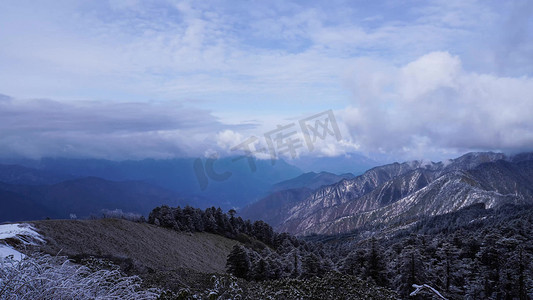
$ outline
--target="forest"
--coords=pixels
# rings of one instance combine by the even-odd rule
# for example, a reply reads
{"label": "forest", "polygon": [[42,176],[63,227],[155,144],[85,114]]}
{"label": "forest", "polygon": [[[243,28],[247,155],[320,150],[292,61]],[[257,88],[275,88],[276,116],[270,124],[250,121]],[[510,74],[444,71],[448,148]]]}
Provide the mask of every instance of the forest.
{"label": "forest", "polygon": [[[348,234],[325,236],[296,237],[286,233],[275,233],[271,226],[262,221],[251,222],[236,216],[236,211],[231,210],[226,214],[219,208],[196,209],[188,206],[183,208],[162,206],[152,210],[148,219],[149,223],[179,231],[208,232],[219,234],[240,241],[243,245],[236,245],[228,257],[227,272],[237,277],[256,282],[283,280],[305,280],[335,276],[353,276],[371,284],[395,291],[402,298],[407,298],[414,291],[413,284],[427,284],[449,299],[529,299],[533,294],[533,271],[531,261],[533,254],[533,206],[506,205],[496,209],[485,209],[484,204],[477,204],[453,213],[432,217],[426,217],[414,223],[404,224],[400,222],[393,224],[362,228]],[[431,293],[427,291],[410,298],[426,299]]]}

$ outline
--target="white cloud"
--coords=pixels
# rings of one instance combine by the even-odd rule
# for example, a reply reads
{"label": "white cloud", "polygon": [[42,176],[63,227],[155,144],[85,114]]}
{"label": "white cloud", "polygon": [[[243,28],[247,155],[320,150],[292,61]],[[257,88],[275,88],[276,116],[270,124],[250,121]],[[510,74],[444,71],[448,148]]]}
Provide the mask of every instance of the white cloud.
{"label": "white cloud", "polygon": [[[239,99],[244,105],[251,95],[260,95],[271,99],[319,101],[321,95],[332,95],[337,98],[342,94],[338,81],[348,65],[360,56],[381,57],[395,61],[406,62],[431,51],[440,49],[462,51],[471,42],[473,34],[480,29],[478,20],[495,21],[490,6],[475,3],[463,4],[459,1],[436,2],[418,7],[385,4],[380,11],[372,7],[346,5],[337,7],[318,3],[245,3],[238,7],[230,3],[172,2],[151,3],[134,1],[113,1],[108,5],[104,3],[79,4],[68,2],[37,3],[20,1],[17,5],[3,4],[0,10],[0,37],[4,46],[0,51],[0,61],[4,71],[0,76],[0,92],[25,97],[47,97],[67,99],[86,97],[102,100],[119,96],[122,100],[151,98],[180,99],[185,97],[208,98],[225,96]],[[364,19],[375,16],[377,12],[384,14],[370,25]],[[301,90],[310,91],[302,97]],[[474,12],[476,22],[471,22]]]}
{"label": "white cloud", "polygon": [[165,158],[197,155],[215,143],[216,133],[222,130],[230,130],[246,129],[251,126],[229,125],[222,124],[208,111],[186,107],[179,103],[167,102],[138,103],[130,102],[66,102],[37,99],[26,100],[4,97],[5,101],[0,102],[0,156],[40,158],[46,156],[83,157],[93,157],[115,159]]}
{"label": "white cloud", "polygon": [[432,52],[401,68],[400,80],[399,84],[400,88],[401,97],[408,101],[417,99],[434,90],[445,87],[453,88],[455,84],[454,80],[456,79],[461,68],[460,60],[457,56],[451,57],[447,52]]}
{"label": "white cloud", "polygon": [[[108,2],[40,1],[0,2],[0,66],[0,92],[19,98],[50,98],[62,101],[60,105],[51,102],[50,106],[65,110],[65,114],[48,109],[42,102],[1,106],[0,114],[8,116],[10,110],[23,111],[19,119],[11,115],[1,121],[12,126],[2,141],[9,151],[36,156],[46,153],[78,153],[99,155],[162,156],[177,152],[190,153],[218,147],[227,147],[231,140],[263,133],[254,131],[223,131],[228,120],[215,120],[211,114],[240,116],[230,121],[277,119],[278,115],[292,116],[335,109],[347,125],[342,125],[343,143],[325,144],[317,148],[317,155],[336,155],[354,150],[419,155],[478,149],[517,149],[530,147],[530,123],[526,115],[530,110],[531,78],[533,74],[532,35],[533,5],[526,1],[468,1],[454,0],[404,3],[390,2],[347,2],[337,5],[316,1],[231,2],[114,0]],[[121,114],[115,106],[95,104],[83,109],[83,99],[105,101],[143,102]],[[182,114],[171,102],[188,100],[202,110]],[[189,121],[178,124],[168,120],[167,110]],[[169,102],[165,108],[147,103],[151,98]],[[269,130],[271,123],[264,121],[259,127]],[[94,122],[83,110],[99,116]],[[153,130],[138,128],[145,121]],[[138,150],[126,149],[127,145],[135,145]],[[45,129],[40,134],[36,121]],[[26,128],[20,124],[33,119]],[[117,114],[110,117],[105,109]]]}
{"label": "white cloud", "polygon": [[[533,78],[529,77],[514,78],[468,72],[461,68],[460,59],[445,52],[435,52],[423,56],[401,67],[382,67],[377,64],[374,70],[365,69],[364,73],[371,74],[370,84],[362,85],[358,79],[364,75],[362,70],[355,71],[354,94],[354,103],[340,114],[351,130],[353,140],[365,151],[391,153],[412,158],[416,158],[457,151],[484,149],[510,151],[519,151],[533,148],[533,120],[530,114],[533,109]],[[393,70],[383,75],[383,70]]]}
{"label": "white cloud", "polygon": [[229,150],[230,149],[236,146],[244,141],[244,140],[243,136],[239,133],[235,132],[231,130],[226,130],[219,132],[216,136],[217,145],[223,149]]}

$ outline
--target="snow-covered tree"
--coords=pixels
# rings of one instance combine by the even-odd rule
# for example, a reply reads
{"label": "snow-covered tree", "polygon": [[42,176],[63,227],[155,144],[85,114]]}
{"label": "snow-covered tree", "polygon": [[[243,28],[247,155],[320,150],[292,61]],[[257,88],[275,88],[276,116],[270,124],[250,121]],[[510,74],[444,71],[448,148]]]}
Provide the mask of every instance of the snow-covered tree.
{"label": "snow-covered tree", "polygon": [[87,299],[157,299],[159,294],[154,290],[142,290],[140,277],[134,276],[123,276],[118,269],[110,270],[101,269],[93,271],[84,266],[77,265],[62,257],[34,253],[26,256],[20,261],[14,260],[9,257],[0,259],[0,299]]}

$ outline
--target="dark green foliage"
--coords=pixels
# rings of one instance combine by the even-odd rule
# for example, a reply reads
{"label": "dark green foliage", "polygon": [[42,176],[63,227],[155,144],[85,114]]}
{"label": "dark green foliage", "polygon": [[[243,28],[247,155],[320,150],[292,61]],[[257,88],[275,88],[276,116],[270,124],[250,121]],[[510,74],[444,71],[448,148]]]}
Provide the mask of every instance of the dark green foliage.
{"label": "dark green foliage", "polygon": [[380,299],[384,300],[391,299],[398,299],[397,295],[391,291],[374,285],[367,281],[364,281],[354,276],[343,275],[336,273],[328,273],[321,277],[314,277],[306,279],[296,279],[286,278],[278,280],[266,281],[255,284],[246,291],[246,299],[345,299]]}
{"label": "dark green foliage", "polygon": [[300,279],[286,278],[274,280],[256,281],[248,281],[228,275],[217,274],[211,277],[210,283],[199,289],[184,288],[171,292],[163,293],[159,299],[267,299],[357,299],[366,299],[395,300],[400,298],[392,291],[382,287],[378,287],[367,281],[364,281],[354,276],[343,275],[335,272],[330,272],[321,277],[314,277],[306,279]]}
{"label": "dark green foliage", "polygon": [[162,206],[153,209],[148,218],[148,223],[180,231],[199,232],[208,232],[218,234],[235,239],[244,239],[243,234],[250,236],[258,240],[267,245],[272,245],[274,237],[274,233],[271,226],[262,221],[257,221],[252,224],[249,220],[244,221],[241,217],[235,217],[235,210],[230,210],[229,217],[219,208],[212,207],[204,210],[187,206],[182,209],[179,207],[173,208],[166,206]]}
{"label": "dark green foliage", "polygon": [[235,245],[231,252],[228,256],[226,268],[228,273],[232,274],[237,277],[246,278],[250,273],[251,264],[249,255],[247,249],[239,245]]}
{"label": "dark green foliage", "polygon": [[[508,205],[495,209],[486,210],[483,205],[476,205],[451,214],[425,218],[401,230],[397,230],[390,234],[391,228],[367,228],[354,234],[334,237],[322,237],[330,248],[330,255],[335,261],[340,271],[346,274],[353,274],[365,279],[373,279],[376,283],[395,290],[403,297],[407,297],[413,291],[412,284],[428,284],[436,289],[449,299],[531,299],[533,295],[533,207]],[[364,236],[369,232],[373,232],[371,238]],[[320,236],[312,239],[320,241]]]}
{"label": "dark green foliage", "polygon": [[373,237],[370,242],[370,248],[367,252],[366,259],[367,266],[365,274],[367,278],[371,278],[374,282],[381,286],[385,286],[387,283],[387,276],[386,267],[384,263],[384,260],[382,256],[383,250]]}
{"label": "dark green foliage", "polygon": [[209,232],[225,236],[242,242],[246,247],[241,246],[234,248],[228,257],[227,266],[227,272],[237,277],[258,281],[288,277],[295,278],[309,278],[315,276],[321,276],[326,272],[332,269],[333,264],[328,256],[320,246],[321,244],[306,242],[286,233],[276,234],[270,225],[262,221],[251,222],[235,216],[235,211],[231,210],[228,217],[221,209],[209,208],[202,210],[187,206],[182,209],[162,206],[154,209],[150,214],[148,219],[149,223],[179,231]]}
{"label": "dark green foliage", "polygon": [[205,231],[221,234],[241,241],[245,245],[234,249],[228,259],[228,272],[244,279],[259,282],[280,279],[289,286],[289,278],[304,280],[325,276],[330,271],[336,271],[363,279],[367,282],[395,290],[405,299],[413,289],[412,284],[428,284],[450,299],[530,299],[533,294],[533,207],[508,205],[495,209],[485,209],[483,205],[474,205],[460,211],[445,215],[424,218],[414,223],[400,223],[391,227],[376,226],[363,228],[354,233],[336,236],[312,236],[302,240],[285,233],[275,233],[268,224],[261,221],[251,223],[231,214],[227,216],[218,209],[210,208],[204,211],[190,208],[183,209],[163,207],[157,208],[150,214],[149,222],[178,230]]}
{"label": "dark green foliage", "polygon": [[[251,276],[254,280],[259,281],[260,281],[272,278],[270,266],[266,261],[265,259],[261,258],[260,258],[256,264]],[[244,277],[237,275],[239,274],[231,273],[238,277]],[[229,259],[228,257],[228,261],[229,263]]]}
{"label": "dark green foliage", "polygon": [[323,274],[321,263],[319,258],[313,253],[310,253],[306,254],[302,261],[302,277],[305,278],[310,278],[315,276],[319,276]]}

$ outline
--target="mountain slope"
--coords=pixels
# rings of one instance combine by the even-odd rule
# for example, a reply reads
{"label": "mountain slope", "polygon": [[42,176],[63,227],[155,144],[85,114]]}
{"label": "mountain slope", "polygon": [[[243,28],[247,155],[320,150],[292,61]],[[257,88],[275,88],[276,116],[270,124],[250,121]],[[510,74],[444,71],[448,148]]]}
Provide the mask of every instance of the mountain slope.
{"label": "mountain slope", "polygon": [[272,192],[267,196],[243,208],[239,213],[244,218],[254,220],[262,220],[268,223],[272,226],[277,226],[287,218],[286,214],[291,207],[311,195],[313,191],[321,187],[336,183],[345,179],[350,179],[354,178],[353,174],[345,174],[337,175],[332,173],[324,172],[317,173],[313,172],[308,172],[294,178],[275,184],[272,188]]}
{"label": "mountain slope", "polygon": [[221,273],[225,272],[226,259],[232,248],[238,242],[210,233],[182,233],[148,224],[115,219],[102,219],[98,220],[52,220],[32,222],[36,229],[44,238],[47,242],[40,249],[54,256],[58,253],[72,257],[86,257],[90,256],[101,257],[107,257],[127,264],[137,272],[143,273],[152,270],[164,271],[185,268],[207,273],[216,272]]}
{"label": "mountain slope", "polygon": [[290,189],[274,192],[270,194],[266,197],[242,209],[238,214],[245,219],[256,220],[262,220],[275,227],[281,224],[287,217],[287,213],[289,209],[302,200],[308,197],[312,194],[313,190],[306,188],[298,188],[294,189]]}
{"label": "mountain slope", "polygon": [[506,158],[503,154],[489,153],[470,153],[454,160],[437,163],[414,162],[377,167],[352,180],[348,180],[320,189],[303,201],[294,205],[288,212],[285,221],[275,229],[298,234],[319,233],[334,233],[345,232],[369,223],[373,224],[414,218],[424,215],[435,215],[450,212],[475,203],[484,203],[491,207],[504,203],[529,203],[531,199],[532,177],[533,167],[531,161],[522,159],[518,162],[513,162],[513,158]]}
{"label": "mountain slope", "polygon": [[274,192],[291,189],[302,188],[307,188],[313,190],[321,187],[326,185],[330,185],[338,182],[344,179],[351,179],[355,177],[354,175],[349,173],[338,175],[332,173],[326,172],[314,173],[316,172],[309,172],[301,175],[297,177],[284,181],[277,183],[272,187],[272,191]]}

